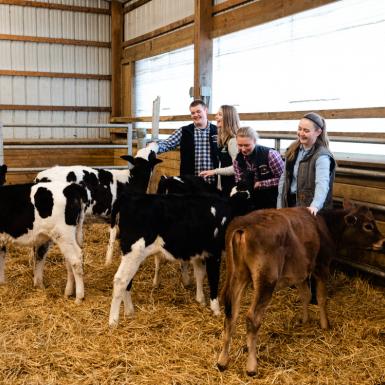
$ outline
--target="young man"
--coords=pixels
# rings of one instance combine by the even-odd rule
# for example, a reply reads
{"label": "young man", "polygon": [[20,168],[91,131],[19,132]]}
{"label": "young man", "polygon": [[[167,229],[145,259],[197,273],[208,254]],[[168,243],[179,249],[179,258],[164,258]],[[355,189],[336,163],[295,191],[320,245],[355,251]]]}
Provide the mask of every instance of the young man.
{"label": "young man", "polygon": [[[191,116],[193,123],[182,127],[178,129],[168,138],[164,140],[160,140],[156,143],[157,147],[152,144],[148,145],[155,149],[160,153],[166,152],[174,149],[180,145],[180,175],[199,175],[201,171],[209,170],[218,167],[217,146],[217,127],[208,121],[208,109],[205,103],[201,100],[194,100],[189,107]],[[210,183],[215,183],[215,175],[205,179]]]}

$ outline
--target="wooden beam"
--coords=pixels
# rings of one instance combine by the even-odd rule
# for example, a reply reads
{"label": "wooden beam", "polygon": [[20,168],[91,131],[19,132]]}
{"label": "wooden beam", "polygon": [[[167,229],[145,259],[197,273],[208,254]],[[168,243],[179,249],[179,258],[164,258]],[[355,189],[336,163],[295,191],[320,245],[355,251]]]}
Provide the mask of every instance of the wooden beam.
{"label": "wooden beam", "polygon": [[0,110],[9,110],[32,111],[60,111],[83,112],[111,112],[111,107],[84,106],[63,106],[41,105],[26,105],[4,104],[0,104]]}
{"label": "wooden beam", "polygon": [[126,7],[124,7],[123,12],[126,13],[127,13],[147,3],[151,1],[152,0],[139,0],[131,4]]}
{"label": "wooden beam", "polygon": [[194,20],[194,16],[192,15],[172,23],[145,34],[125,41],[122,45],[123,48],[136,44],[140,43],[147,40],[152,39],[156,37],[164,34],[169,33],[183,27],[193,24]]}
{"label": "wooden beam", "polygon": [[215,16],[213,20],[213,37],[217,37],[265,23],[301,12],[324,5],[335,2],[337,0],[298,0],[294,1],[290,0],[261,0],[252,3],[248,3],[243,6]]}
{"label": "wooden beam", "polygon": [[[277,19],[314,8],[338,1],[339,0],[279,0],[239,1],[239,4],[231,0],[215,5],[212,12],[214,13],[211,38],[217,37],[246,28],[256,26]],[[181,24],[180,29],[170,32],[165,30],[166,35],[157,35],[153,38],[139,43],[141,37],[136,37],[137,41],[133,46],[128,47],[125,45],[123,56],[126,61],[138,60],[153,56],[192,44],[194,30],[191,25]],[[235,5],[244,5],[233,9]]]}
{"label": "wooden beam", "polygon": [[[336,109],[322,110],[314,110],[319,113],[326,119],[339,119],[370,118],[385,118],[385,107],[373,107],[369,108]],[[298,120],[303,117],[307,113],[312,111],[308,110],[304,110],[302,111],[293,111],[271,112],[247,113],[240,113],[239,116],[242,121],[265,120]],[[122,117],[116,117],[111,121],[117,123],[130,122],[151,122],[151,116],[147,117],[141,117],[126,116]],[[191,120],[191,115],[175,115],[173,116],[161,116],[159,121],[186,121]],[[213,114],[209,114],[209,119],[212,120],[216,116]]]}
{"label": "wooden beam", "polygon": [[112,116],[119,116],[121,113],[121,85],[122,81],[121,64],[121,46],[123,38],[123,25],[122,4],[118,1],[112,0],[111,7],[111,72],[112,76],[111,89],[111,98]]}
{"label": "wooden beam", "polygon": [[227,11],[238,6],[245,5],[243,4],[249,3],[254,1],[256,0],[228,0],[221,3],[217,4],[213,6],[213,15],[225,11]]}
{"label": "wooden beam", "polygon": [[0,75],[7,76],[13,76],[36,77],[60,78],[86,79],[103,80],[111,80],[111,75],[90,74],[76,73],[66,73],[50,72],[28,71],[3,70],[0,70]]}
{"label": "wooden beam", "polygon": [[195,0],[194,38],[194,98],[204,100],[208,106],[210,105],[212,82],[212,69],[213,47],[213,43],[211,38],[212,20],[212,0]]}
{"label": "wooden beam", "polygon": [[92,13],[97,14],[105,14],[109,15],[111,10],[102,8],[88,7],[76,6],[60,4],[35,1],[19,0],[0,0],[0,4],[11,5],[39,8],[56,10],[60,10],[74,12]]}
{"label": "wooden beam", "polygon": [[109,48],[111,47],[111,43],[107,42],[103,42],[86,40],[78,40],[72,39],[54,38],[44,37],[30,36],[16,35],[4,34],[0,34],[0,40],[22,41],[27,42],[45,43],[54,44],[74,45],[81,46],[91,46]]}
{"label": "wooden beam", "polygon": [[162,53],[167,52],[193,44],[194,37],[193,34],[193,26],[188,26],[169,34],[163,35],[133,46],[124,50],[122,64],[161,54]]}

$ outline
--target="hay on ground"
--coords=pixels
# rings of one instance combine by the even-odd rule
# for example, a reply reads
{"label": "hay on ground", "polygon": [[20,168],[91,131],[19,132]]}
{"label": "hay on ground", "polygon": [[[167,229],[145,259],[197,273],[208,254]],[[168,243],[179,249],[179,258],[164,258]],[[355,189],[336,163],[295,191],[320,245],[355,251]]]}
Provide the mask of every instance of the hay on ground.
{"label": "hay on ground", "polygon": [[136,313],[133,318],[121,318],[119,326],[113,330],[108,327],[108,320],[113,278],[120,259],[117,246],[113,266],[103,267],[108,235],[106,224],[86,225],[84,254],[86,299],[82,305],[76,305],[73,299],[63,299],[66,273],[62,257],[56,247],[50,251],[44,274],[45,290],[32,288],[32,268],[28,248],[11,247],[6,260],[6,283],[0,287],[1,314],[0,325],[0,384],[28,384],[136,385],[259,384],[297,384],[379,385],[385,383],[385,288],[372,286],[360,278],[350,278],[342,273],[333,273],[330,282],[329,316],[332,326],[329,331],[322,331],[319,326],[318,308],[311,304],[311,319],[308,325],[296,325],[295,319],[301,308],[295,289],[281,290],[275,294],[259,332],[258,345],[258,375],[250,379],[245,373],[246,354],[244,316],[248,300],[244,300],[236,334],[231,349],[231,362],[228,370],[222,373],[218,371],[215,364],[222,345],[223,317],[214,317],[208,307],[203,308],[194,301],[194,286],[186,289],[182,286],[177,265],[169,263],[162,266],[160,288],[152,289],[153,261],[150,257],[140,269],[134,281],[133,297]]}

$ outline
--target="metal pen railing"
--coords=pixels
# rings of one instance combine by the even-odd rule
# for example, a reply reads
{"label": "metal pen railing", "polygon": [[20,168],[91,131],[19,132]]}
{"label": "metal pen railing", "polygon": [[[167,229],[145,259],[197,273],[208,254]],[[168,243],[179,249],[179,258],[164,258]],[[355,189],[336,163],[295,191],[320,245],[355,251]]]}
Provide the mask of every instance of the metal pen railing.
{"label": "metal pen railing", "polygon": [[[8,123],[4,124],[0,122],[0,164],[4,164],[4,149],[77,149],[94,148],[103,149],[101,148],[110,149],[126,149],[128,155],[132,155],[133,151],[133,123],[119,124],[42,124],[20,124]],[[49,144],[51,143],[40,144],[36,143],[24,144],[4,144],[3,128],[7,128],[8,127],[15,128],[19,127],[36,128],[82,128],[88,129],[91,128],[95,129],[108,128],[120,128],[127,129],[126,144],[104,144],[100,143],[94,144],[65,143],[61,144],[55,143]],[[26,167],[22,168],[9,168],[9,171],[18,171],[35,172],[43,170],[45,168],[37,167]],[[99,166],[97,167],[121,168],[124,166]],[[99,131],[99,137],[100,135],[100,129]]]}

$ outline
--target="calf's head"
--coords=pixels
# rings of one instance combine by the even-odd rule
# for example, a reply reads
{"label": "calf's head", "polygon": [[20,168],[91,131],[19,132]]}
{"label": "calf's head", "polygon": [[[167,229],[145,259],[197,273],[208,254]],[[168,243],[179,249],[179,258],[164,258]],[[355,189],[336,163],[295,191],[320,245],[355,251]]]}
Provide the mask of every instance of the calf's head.
{"label": "calf's head", "polygon": [[162,162],[162,160],[156,158],[156,153],[153,151],[146,148],[146,152],[139,152],[142,150],[139,150],[137,155],[134,157],[130,155],[125,155],[121,156],[121,158],[130,162],[134,167],[130,171],[130,178],[129,185],[133,186],[136,185],[140,192],[146,190],[153,170],[156,165]]}
{"label": "calf's head", "polygon": [[251,198],[253,189],[253,186],[250,180],[241,180],[234,186],[230,194],[230,202],[234,215],[237,216],[244,215],[248,213],[253,210],[252,202]]}
{"label": "calf's head", "polygon": [[346,226],[343,234],[342,241],[346,247],[359,249],[366,248],[377,250],[383,250],[385,246],[385,238],[379,231],[372,212],[367,207],[358,205],[357,206],[346,200],[344,200],[344,209],[349,211],[344,217],[344,221]]}

